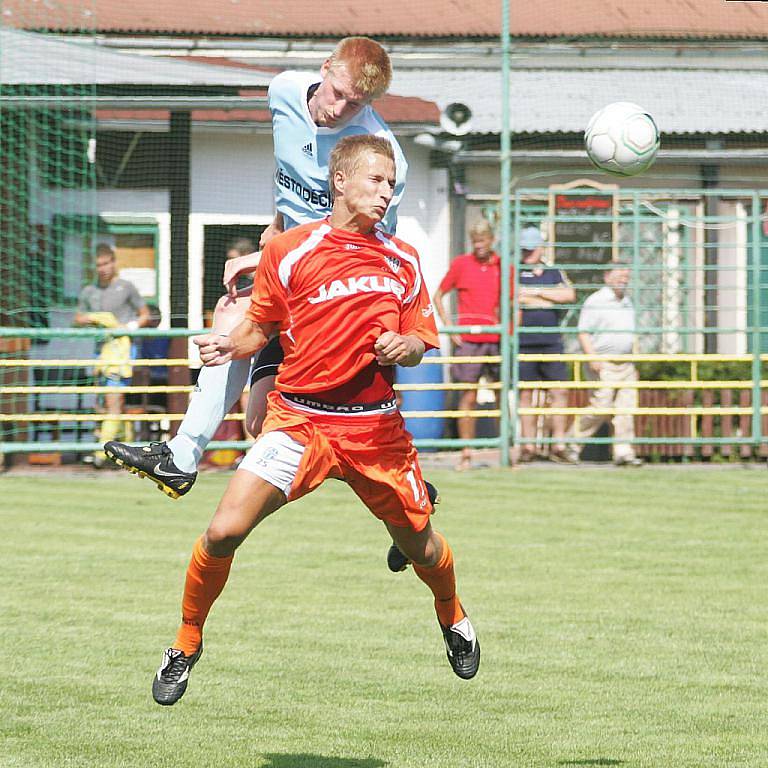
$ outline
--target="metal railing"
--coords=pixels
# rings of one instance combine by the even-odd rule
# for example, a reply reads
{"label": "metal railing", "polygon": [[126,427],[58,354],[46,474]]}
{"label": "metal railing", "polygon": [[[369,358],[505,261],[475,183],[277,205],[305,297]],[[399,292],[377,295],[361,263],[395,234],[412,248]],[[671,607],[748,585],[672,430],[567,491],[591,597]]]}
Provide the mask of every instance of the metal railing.
{"label": "metal railing", "polygon": [[[494,333],[501,337],[500,355],[473,360],[500,363],[500,380],[467,385],[447,382],[445,365],[469,360],[446,355],[425,358],[423,365],[444,367],[438,381],[398,383],[400,394],[437,390],[447,397],[472,388],[498,395],[496,407],[468,411],[449,406],[404,410],[406,420],[441,419],[445,430],[440,436],[416,439],[418,447],[446,449],[470,446],[499,449],[502,465],[510,461],[510,447],[519,442],[519,416],[536,416],[544,426],[536,440],[545,447],[554,441],[546,430],[546,420],[556,412],[569,418],[599,413],[583,402],[583,395],[597,385],[583,378],[580,366],[595,358],[579,353],[577,315],[585,296],[602,285],[602,275],[619,257],[626,261],[631,275],[631,293],[637,316],[636,354],[619,357],[641,369],[637,382],[598,386],[633,388],[642,393],[669,393],[648,397],[631,412],[644,425],[634,440],[639,445],[688,445],[697,450],[716,445],[765,446],[768,438],[764,400],[768,346],[768,302],[762,296],[768,288],[768,246],[763,231],[768,190],[732,189],[618,190],[609,215],[563,213],[552,207],[552,188],[517,189],[507,200],[485,200],[486,206],[509,205],[512,219],[509,231],[501,230],[502,296],[514,295],[512,302],[501,302],[501,322],[484,327],[454,326],[442,329],[444,335]],[[56,354],[56,345],[106,339],[110,331],[95,329],[0,328],[0,452],[89,451],[97,446],[93,426],[106,417],[90,406],[50,409],[50,402],[62,398],[93,398],[106,394],[109,387],[92,379],[86,382],[73,380],[73,370],[89,371],[96,363],[88,354]],[[520,231],[532,222],[549,235],[545,255],[571,276],[578,301],[559,307],[563,316],[559,327],[520,327]],[[162,420],[166,432],[183,417],[184,395],[190,390],[188,379],[161,385],[132,384],[119,390],[127,395],[176,397],[176,408],[163,413],[128,412],[119,418],[131,423]],[[572,367],[571,380],[558,382],[521,381],[517,362],[556,359]],[[563,336],[567,352],[559,355],[527,354],[521,346],[521,331]],[[571,394],[569,405],[555,410],[542,404],[523,409],[516,394],[529,387],[545,393],[562,388]],[[450,435],[455,420],[466,417],[478,420],[498,419],[498,429],[469,441]],[[36,424],[58,425],[58,434],[67,433],[66,425],[91,424],[89,440],[56,439],[51,429],[40,439],[28,439]],[[189,374],[189,362],[184,351],[173,358],[132,360],[132,368],[167,366]],[[129,332],[134,339],[159,336],[174,339],[197,333],[186,329],[144,330]],[[573,223],[597,234],[610,228],[612,239],[595,241],[573,237]],[[653,420],[666,417],[687,425],[678,435]],[[611,442],[611,437],[574,437],[574,442]],[[596,194],[592,189],[569,188],[571,198]],[[717,212],[705,215],[707,198],[719,200]],[[247,443],[227,441],[211,447],[244,447]],[[599,414],[610,418],[623,412],[616,409],[602,409]]]}

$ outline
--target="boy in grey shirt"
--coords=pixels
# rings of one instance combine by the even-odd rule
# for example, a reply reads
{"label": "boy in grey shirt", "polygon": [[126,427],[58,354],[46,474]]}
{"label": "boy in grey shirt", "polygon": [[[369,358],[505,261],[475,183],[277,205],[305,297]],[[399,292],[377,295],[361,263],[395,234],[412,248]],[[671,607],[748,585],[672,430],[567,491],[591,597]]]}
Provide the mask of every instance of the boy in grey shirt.
{"label": "boy in grey shirt", "polygon": [[[83,287],[78,302],[78,308],[73,321],[76,326],[120,327],[132,330],[148,325],[150,321],[149,311],[135,286],[131,283],[118,277],[114,250],[109,245],[102,243],[97,246],[96,253],[97,283]],[[131,344],[129,337],[123,336],[106,343],[101,349],[103,358],[106,349],[118,364],[101,366],[103,381],[107,386],[119,388],[126,385],[130,379]],[[105,395],[105,409],[108,414],[120,415],[123,411],[124,396],[117,390]],[[102,442],[117,437],[121,429],[121,422],[116,419],[106,419],[102,424],[100,437]],[[93,457],[94,466],[101,467],[107,457],[99,450]]]}

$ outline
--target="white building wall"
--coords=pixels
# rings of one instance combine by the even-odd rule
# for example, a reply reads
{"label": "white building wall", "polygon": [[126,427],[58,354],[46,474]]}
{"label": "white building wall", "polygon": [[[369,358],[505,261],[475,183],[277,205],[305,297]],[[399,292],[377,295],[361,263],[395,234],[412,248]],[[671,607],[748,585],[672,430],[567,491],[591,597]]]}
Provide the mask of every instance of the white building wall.
{"label": "white building wall", "polygon": [[[242,217],[264,217],[269,221],[274,214],[273,197],[274,160],[271,136],[251,133],[235,133],[220,131],[194,132],[192,138],[191,213],[203,219],[212,213],[211,223],[237,222]],[[435,290],[448,265],[449,255],[449,231],[447,173],[444,169],[430,169],[428,150],[403,137],[400,141],[409,163],[408,181],[399,212],[398,236],[415,246],[421,255],[425,280],[431,292]]]}
{"label": "white building wall", "polygon": [[[205,223],[266,223],[274,216],[273,193],[274,158],[271,135],[217,130],[193,132],[191,147],[191,209],[194,226],[191,231],[190,264],[190,323],[200,314],[202,281],[192,277],[202,273],[192,261],[202,253],[199,229]],[[424,278],[431,293],[435,290],[448,265],[449,253],[449,234],[447,174],[443,169],[430,169],[429,151],[416,145],[409,138],[400,138],[409,166],[408,181],[399,212],[398,235],[418,249],[421,256]]]}
{"label": "white building wall", "polygon": [[[271,135],[256,133],[250,130],[199,130],[193,130],[191,141],[189,308],[191,326],[199,326],[202,321],[202,260],[204,227],[208,224],[267,224],[274,216],[273,189],[274,161]],[[449,210],[446,170],[429,168],[429,151],[414,144],[410,138],[400,138],[409,163],[408,182],[400,210],[398,235],[416,247],[422,258],[422,270],[431,294],[449,265]],[[95,194],[91,191],[49,190],[34,188],[31,219],[34,223],[49,224],[56,213],[91,215],[95,207],[99,214],[124,223],[156,221],[160,231],[158,262],[161,280],[159,302],[165,319],[169,308],[169,286],[170,242],[168,228],[170,197],[167,189],[99,189]]]}
{"label": "white building wall", "polygon": [[746,328],[747,324],[747,216],[743,202],[721,201],[717,215],[733,218],[733,224],[722,223],[718,225],[717,233],[718,245],[718,265],[720,269],[717,274],[718,326],[734,330],[718,333],[717,351],[721,354],[746,354],[747,350]]}
{"label": "white building wall", "polygon": [[[274,159],[271,135],[217,130],[193,132],[191,147],[191,210],[195,226],[191,230],[190,265],[190,322],[200,314],[202,284],[200,280],[192,280],[193,276],[201,273],[191,261],[201,253],[198,228],[205,223],[267,223],[274,215],[273,192]],[[413,245],[420,253],[425,281],[432,294],[447,269],[449,260],[449,212],[447,171],[430,167],[428,150],[403,137],[400,141],[409,163],[408,181],[399,212],[398,236]]]}
{"label": "white building wall", "polygon": [[435,291],[448,267],[450,256],[450,226],[448,194],[448,175],[446,170],[429,168],[429,150],[415,144],[409,139],[399,139],[409,164],[409,170],[405,193],[399,209],[397,235],[417,249],[421,258],[423,275],[431,295]]}
{"label": "white building wall", "polygon": [[139,214],[146,212],[160,212],[169,213],[169,202],[170,196],[167,189],[98,189],[96,195],[96,202],[99,213],[118,211],[133,212]]}
{"label": "white building wall", "polygon": [[274,213],[273,198],[273,177],[274,171],[273,148],[271,136],[248,131],[220,130],[213,131],[193,130],[191,141],[191,212],[273,217]]}

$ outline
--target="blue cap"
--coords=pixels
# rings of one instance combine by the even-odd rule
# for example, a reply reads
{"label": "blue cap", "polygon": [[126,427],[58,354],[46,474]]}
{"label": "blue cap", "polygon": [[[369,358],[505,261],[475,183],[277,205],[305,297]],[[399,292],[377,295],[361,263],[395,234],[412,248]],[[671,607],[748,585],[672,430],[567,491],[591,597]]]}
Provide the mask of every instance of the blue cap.
{"label": "blue cap", "polygon": [[544,244],[544,240],[538,227],[534,226],[528,226],[521,231],[519,244],[521,249],[526,250],[534,250]]}

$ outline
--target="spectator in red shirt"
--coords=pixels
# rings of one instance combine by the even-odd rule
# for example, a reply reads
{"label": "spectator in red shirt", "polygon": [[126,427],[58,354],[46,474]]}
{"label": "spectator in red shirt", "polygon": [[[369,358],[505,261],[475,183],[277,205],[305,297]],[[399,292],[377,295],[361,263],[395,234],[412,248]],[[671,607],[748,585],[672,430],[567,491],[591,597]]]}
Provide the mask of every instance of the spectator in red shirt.
{"label": "spectator in red shirt", "polygon": [[[490,224],[483,220],[472,225],[469,232],[473,252],[460,255],[455,258],[433,297],[434,306],[443,324],[451,324],[443,304],[443,297],[454,289],[457,293],[457,324],[469,326],[492,325],[499,321],[499,310],[501,269],[499,255],[493,251],[494,233]],[[499,335],[490,333],[451,335],[455,355],[460,357],[499,356]],[[451,377],[453,381],[467,384],[476,384],[484,374],[494,381],[499,380],[499,365],[495,363],[459,363],[451,366]],[[468,440],[475,438],[475,419],[471,417],[462,417],[457,420],[459,438]],[[477,389],[462,390],[458,405],[458,410],[469,411],[476,407]],[[461,470],[470,469],[472,461],[472,452],[470,447],[464,447],[457,469]]]}

